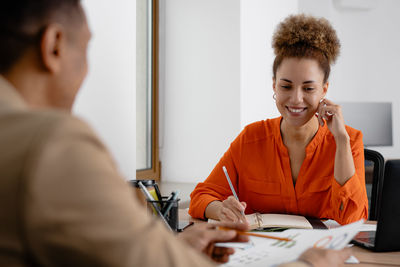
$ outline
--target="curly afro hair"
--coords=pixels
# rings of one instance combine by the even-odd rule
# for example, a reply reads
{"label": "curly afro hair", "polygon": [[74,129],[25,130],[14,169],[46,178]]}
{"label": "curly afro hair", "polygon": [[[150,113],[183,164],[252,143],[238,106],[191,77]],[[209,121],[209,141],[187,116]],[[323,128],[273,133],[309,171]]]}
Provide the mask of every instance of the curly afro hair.
{"label": "curly afro hair", "polygon": [[276,71],[283,59],[288,57],[305,58],[311,58],[317,60],[325,74],[324,82],[326,82],[329,76],[330,70],[330,65],[336,61],[340,51],[340,42],[335,31],[329,22],[329,21],[323,18],[316,18],[312,16],[307,16],[303,14],[291,15],[278,25],[272,39],[272,46],[276,56],[273,68],[273,75],[276,76]]}

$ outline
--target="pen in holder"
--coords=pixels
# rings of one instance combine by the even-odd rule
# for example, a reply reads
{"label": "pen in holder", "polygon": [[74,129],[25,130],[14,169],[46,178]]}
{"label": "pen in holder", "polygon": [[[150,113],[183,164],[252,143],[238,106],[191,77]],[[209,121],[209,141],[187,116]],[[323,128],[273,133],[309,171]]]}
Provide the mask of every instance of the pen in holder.
{"label": "pen in holder", "polygon": [[149,192],[155,200],[159,200],[161,198],[161,194],[157,184],[155,180],[149,179],[145,179],[147,180],[129,180],[129,182],[134,189],[135,187],[135,193],[140,203],[144,206],[146,206],[146,198],[143,194],[142,190],[140,188],[139,183],[140,181],[143,185]]}
{"label": "pen in holder", "polygon": [[151,208],[153,207],[153,203],[157,204],[157,206],[161,207],[161,213],[173,231],[177,231],[178,230],[179,222],[179,218],[178,214],[179,204],[180,199],[179,199],[175,197],[167,197],[163,196],[161,200],[148,200],[148,207]]}
{"label": "pen in holder", "polygon": [[152,207],[153,211],[154,211],[159,215],[160,219],[164,222],[167,229],[172,230],[168,223],[161,212],[161,207],[156,203],[154,202],[156,201],[147,189],[143,184],[142,181],[138,181],[137,185],[138,184],[143,194],[144,194],[148,204],[150,203]]}

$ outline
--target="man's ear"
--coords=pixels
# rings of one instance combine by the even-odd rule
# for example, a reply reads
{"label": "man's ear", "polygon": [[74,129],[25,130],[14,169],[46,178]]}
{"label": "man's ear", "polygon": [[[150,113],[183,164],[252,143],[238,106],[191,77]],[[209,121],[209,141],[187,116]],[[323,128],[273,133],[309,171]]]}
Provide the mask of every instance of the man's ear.
{"label": "man's ear", "polygon": [[61,25],[57,24],[49,24],[45,29],[42,36],[40,46],[41,58],[40,58],[43,64],[44,68],[48,71],[52,73],[56,73],[60,72],[62,55],[63,55],[65,47],[65,33]]}

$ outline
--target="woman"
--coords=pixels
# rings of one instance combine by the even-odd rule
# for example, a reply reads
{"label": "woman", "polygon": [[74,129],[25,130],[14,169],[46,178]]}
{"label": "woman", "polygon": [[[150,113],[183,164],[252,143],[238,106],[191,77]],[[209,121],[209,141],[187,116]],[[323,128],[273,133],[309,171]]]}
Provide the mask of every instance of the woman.
{"label": "woman", "polygon": [[[368,216],[368,204],[365,185],[363,145],[361,132],[345,125],[340,106],[325,98],[329,85],[330,65],[334,63],[339,53],[340,44],[335,31],[327,20],[303,15],[294,15],[287,18],[279,25],[273,37],[273,46],[276,57],[273,66],[273,96],[281,117],[253,123],[247,126],[234,141],[204,183],[199,183],[191,195],[189,214],[197,218],[209,218],[225,221],[244,221],[243,212],[247,214],[255,212],[297,214],[317,218],[331,218],[342,224],[346,224]],[[233,197],[222,167],[226,167],[240,202]]]}

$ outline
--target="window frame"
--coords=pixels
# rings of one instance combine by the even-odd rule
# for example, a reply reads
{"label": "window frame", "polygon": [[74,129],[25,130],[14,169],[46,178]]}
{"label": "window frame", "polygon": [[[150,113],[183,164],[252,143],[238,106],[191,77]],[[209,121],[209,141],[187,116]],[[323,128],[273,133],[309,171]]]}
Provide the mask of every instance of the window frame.
{"label": "window frame", "polygon": [[159,113],[158,103],[159,89],[159,5],[158,0],[152,0],[152,19],[151,17],[152,23],[151,31],[152,37],[152,56],[151,67],[152,71],[151,75],[152,85],[152,98],[151,102],[152,106],[151,108],[152,112],[151,117],[152,121],[151,146],[151,168],[147,169],[137,170],[136,173],[136,179],[153,179],[160,182],[161,167],[161,163],[159,160]]}

